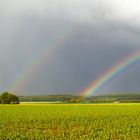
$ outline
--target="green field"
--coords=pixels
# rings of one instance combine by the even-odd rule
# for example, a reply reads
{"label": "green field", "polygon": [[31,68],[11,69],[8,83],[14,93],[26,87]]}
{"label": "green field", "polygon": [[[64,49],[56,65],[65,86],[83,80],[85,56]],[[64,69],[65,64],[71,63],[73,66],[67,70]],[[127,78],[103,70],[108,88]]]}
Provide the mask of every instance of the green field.
{"label": "green field", "polygon": [[19,105],[0,105],[0,140],[11,139],[22,139],[27,140],[25,139],[36,140],[34,139],[40,140],[44,139],[57,140],[91,140],[95,139],[100,140],[107,140],[111,139],[114,140],[118,139],[127,140],[136,140],[140,139],[140,104],[96,104],[98,105],[76,104],[23,104]]}

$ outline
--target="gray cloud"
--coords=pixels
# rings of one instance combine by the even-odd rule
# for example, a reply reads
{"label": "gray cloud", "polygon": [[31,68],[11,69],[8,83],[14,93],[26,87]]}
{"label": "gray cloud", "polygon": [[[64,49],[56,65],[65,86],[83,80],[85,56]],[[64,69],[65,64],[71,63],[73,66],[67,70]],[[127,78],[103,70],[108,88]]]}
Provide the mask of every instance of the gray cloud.
{"label": "gray cloud", "polygon": [[[0,67],[1,65],[0,74],[0,82],[1,86],[0,91],[6,90],[26,66],[31,64],[37,56],[41,55],[42,50],[54,43],[61,34],[68,31],[73,27],[74,28],[78,27],[80,29],[74,31],[72,35],[60,46],[54,50],[54,55],[49,55],[49,57],[29,79],[23,87],[21,87],[21,94],[56,93],[78,93],[86,87],[90,82],[95,80],[103,72],[126,56],[132,53],[131,52],[140,48],[139,34],[140,30],[140,23],[139,19],[140,11],[139,6],[140,2],[137,0],[122,1],[108,0],[105,1],[101,0],[70,0],[47,0],[49,1],[41,0],[6,0],[0,2]],[[100,91],[106,90],[111,92],[116,91],[127,91],[125,92],[139,90],[138,83],[140,78],[138,75],[139,68],[138,66],[134,70],[130,70],[127,74],[121,75],[118,79],[107,85]],[[12,91],[15,91],[16,87],[11,87],[15,89]]]}

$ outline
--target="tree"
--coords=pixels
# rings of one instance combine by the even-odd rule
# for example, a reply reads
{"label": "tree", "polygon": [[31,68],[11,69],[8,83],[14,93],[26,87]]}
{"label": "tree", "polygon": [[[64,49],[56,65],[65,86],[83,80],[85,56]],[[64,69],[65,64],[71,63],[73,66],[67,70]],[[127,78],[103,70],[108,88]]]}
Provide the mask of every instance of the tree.
{"label": "tree", "polygon": [[15,95],[7,92],[5,92],[1,94],[0,99],[0,103],[3,104],[19,104],[19,100],[18,96]]}
{"label": "tree", "polygon": [[19,97],[13,94],[9,94],[9,100],[11,104],[19,104]]}

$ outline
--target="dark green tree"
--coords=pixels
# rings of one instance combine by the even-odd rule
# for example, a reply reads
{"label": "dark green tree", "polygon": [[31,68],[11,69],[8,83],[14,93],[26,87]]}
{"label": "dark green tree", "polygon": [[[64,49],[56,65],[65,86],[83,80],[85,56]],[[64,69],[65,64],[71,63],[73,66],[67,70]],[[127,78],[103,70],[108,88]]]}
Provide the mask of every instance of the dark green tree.
{"label": "dark green tree", "polygon": [[1,94],[1,103],[4,104],[9,104],[10,102],[8,96],[9,98],[9,93],[7,92],[5,92]]}
{"label": "dark green tree", "polygon": [[0,99],[0,103],[3,104],[19,104],[19,100],[18,96],[15,95],[7,92],[5,92],[1,94]]}
{"label": "dark green tree", "polygon": [[13,94],[9,94],[9,100],[11,104],[19,104],[19,97]]}

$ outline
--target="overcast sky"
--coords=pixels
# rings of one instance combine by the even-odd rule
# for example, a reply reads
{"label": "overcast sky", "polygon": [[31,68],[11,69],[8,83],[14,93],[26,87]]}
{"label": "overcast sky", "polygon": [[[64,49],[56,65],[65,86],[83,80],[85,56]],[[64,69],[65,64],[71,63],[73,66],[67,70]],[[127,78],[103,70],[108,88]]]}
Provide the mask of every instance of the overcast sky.
{"label": "overcast sky", "polygon": [[[8,90],[16,93],[20,95],[57,94],[70,94],[68,93],[78,94],[85,88],[88,86],[91,81],[95,81],[105,71],[136,50],[140,50],[140,7],[139,9],[140,1],[138,0],[71,0],[0,0],[0,92]],[[112,92],[140,92],[140,63],[138,63],[119,75],[110,82],[100,89],[99,93]],[[18,84],[11,87],[18,77],[19,79],[23,79],[22,74],[29,70],[25,68],[43,55],[41,50],[45,50],[48,57],[46,57],[45,61],[38,66],[29,77],[24,79],[26,81],[20,81],[23,85]]]}

